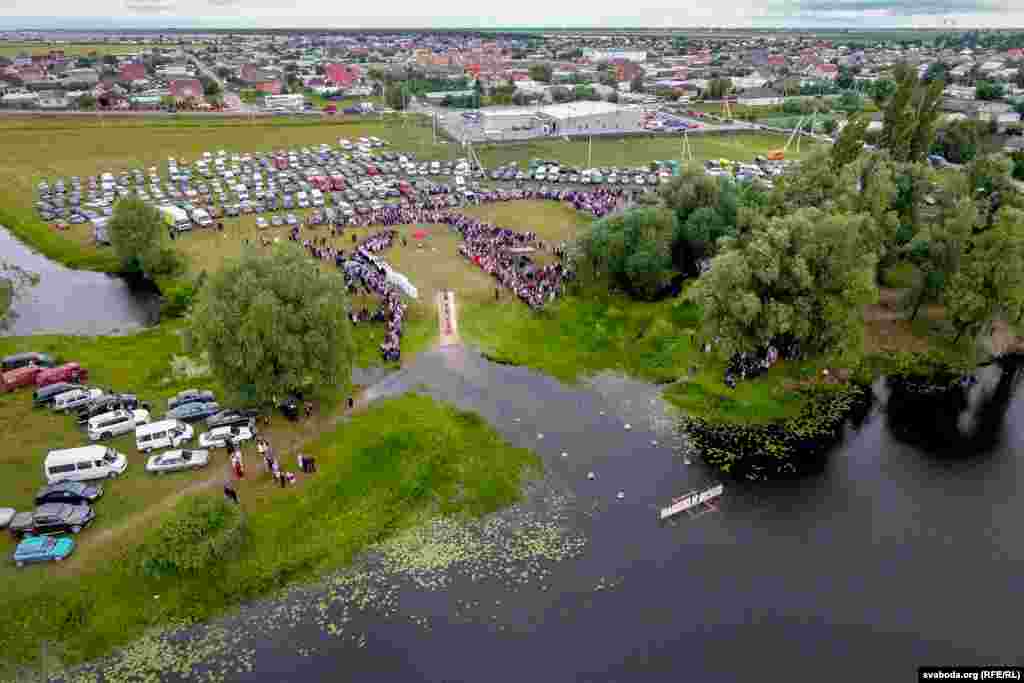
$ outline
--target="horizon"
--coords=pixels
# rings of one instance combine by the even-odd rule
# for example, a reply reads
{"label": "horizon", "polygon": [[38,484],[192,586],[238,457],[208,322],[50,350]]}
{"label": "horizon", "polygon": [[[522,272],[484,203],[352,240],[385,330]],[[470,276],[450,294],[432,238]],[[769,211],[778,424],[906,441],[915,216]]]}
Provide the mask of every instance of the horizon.
{"label": "horizon", "polygon": [[1024,4],[1013,0],[730,0],[713,3],[652,1],[627,9],[608,6],[608,11],[581,0],[570,0],[554,8],[527,0],[525,4],[482,7],[467,0],[452,0],[432,14],[424,14],[422,8],[398,2],[388,6],[345,8],[342,14],[324,0],[97,0],[86,7],[63,0],[57,0],[50,16],[38,16],[38,6],[25,0],[2,0],[5,10],[0,19],[0,31],[256,30],[455,31],[661,30],[666,31],[717,30],[821,30],[854,32],[900,30],[1001,30],[1024,29]]}

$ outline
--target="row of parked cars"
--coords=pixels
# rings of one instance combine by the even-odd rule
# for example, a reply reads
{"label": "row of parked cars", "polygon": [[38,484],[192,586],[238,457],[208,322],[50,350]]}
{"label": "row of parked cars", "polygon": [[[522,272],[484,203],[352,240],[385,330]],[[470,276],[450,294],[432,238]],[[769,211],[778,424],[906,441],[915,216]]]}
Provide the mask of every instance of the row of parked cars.
{"label": "row of parked cars", "polygon": [[[78,383],[89,375],[80,367],[74,381],[57,381],[37,387],[32,396],[33,405],[75,417],[93,443],[134,431],[137,451],[150,455],[145,470],[156,474],[203,467],[210,462],[210,449],[254,438],[256,411],[223,410],[210,391],[186,390],[171,398],[162,420],[151,420],[151,406],[133,394],[112,392]],[[93,523],[96,517],[94,506],[104,494],[104,488],[97,481],[104,478],[115,478],[126,471],[128,463],[125,455],[102,443],[49,451],[42,464],[46,484],[33,496],[34,510],[17,513],[13,508],[0,508],[0,528],[6,527],[20,541],[12,558],[18,566],[39,562],[63,560],[74,551],[74,536]],[[0,358],[4,376],[30,369],[40,372],[77,364],[58,365],[55,359],[46,354],[31,352]],[[192,423],[204,419],[208,429],[199,436],[199,449],[182,448],[195,436]]]}

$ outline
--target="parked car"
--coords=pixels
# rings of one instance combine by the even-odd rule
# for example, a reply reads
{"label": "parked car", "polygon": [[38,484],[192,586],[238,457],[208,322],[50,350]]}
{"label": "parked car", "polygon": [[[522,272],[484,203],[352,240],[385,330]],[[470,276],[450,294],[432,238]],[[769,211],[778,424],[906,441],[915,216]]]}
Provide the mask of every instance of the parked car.
{"label": "parked car", "polygon": [[33,405],[37,407],[41,406],[48,405],[60,394],[73,389],[85,388],[81,385],[76,383],[62,382],[57,382],[38,389],[33,394]]}
{"label": "parked car", "polygon": [[87,404],[94,400],[99,398],[104,395],[103,390],[98,388],[88,388],[84,389],[73,389],[58,395],[54,397],[53,406],[54,410],[60,412],[69,412]]}
{"label": "parked car", "polygon": [[210,428],[225,426],[247,426],[251,428],[255,425],[255,420],[259,413],[257,410],[244,410],[226,409],[206,418],[206,423]]}
{"label": "parked car", "polygon": [[150,457],[146,465],[146,471],[158,474],[169,472],[205,467],[209,462],[209,450],[171,450]]}
{"label": "parked car", "polygon": [[253,438],[253,430],[248,427],[217,427],[200,435],[199,440],[199,447],[206,449],[217,447],[225,447],[229,441],[245,441]]}
{"label": "parked car", "polygon": [[88,484],[76,481],[64,481],[58,483],[50,484],[43,487],[36,493],[35,500],[36,505],[43,505],[49,503],[68,503],[74,505],[85,503],[90,504],[95,503],[105,492],[100,484]]}
{"label": "parked car", "polygon": [[37,375],[43,369],[38,366],[26,366],[4,372],[0,376],[0,392],[9,392],[27,386],[34,386]]}
{"label": "parked car", "polygon": [[7,356],[0,360],[0,368],[4,371],[8,371],[27,366],[34,365],[44,367],[52,367],[56,364],[54,358],[48,354],[36,352],[24,352]]}
{"label": "parked car", "polygon": [[0,529],[7,527],[17,512],[12,508],[0,508]]}
{"label": "parked car", "polygon": [[215,400],[213,392],[208,390],[187,389],[168,399],[167,410],[171,410],[178,406],[191,402],[209,402]]}
{"label": "parked car", "polygon": [[23,567],[27,564],[54,561],[60,561],[71,555],[75,546],[74,540],[69,537],[29,536],[20,541],[16,547],[12,558],[17,567]]}
{"label": "parked car", "polygon": [[215,402],[197,402],[193,401],[176,407],[165,414],[164,419],[175,419],[185,421],[193,421],[206,418],[216,414],[220,411],[220,406]]}
{"label": "parked car", "polygon": [[70,362],[60,366],[42,370],[36,376],[36,386],[40,387],[44,387],[61,382],[82,382],[88,380],[88,373],[87,369],[83,368],[76,362]]}
{"label": "parked car", "polygon": [[32,512],[24,512],[16,514],[9,526],[10,531],[17,536],[38,535],[50,535],[70,532],[76,534],[91,523],[95,517],[95,513],[89,505],[72,505],[64,503],[49,503],[38,507]]}
{"label": "parked car", "polygon": [[106,394],[77,409],[77,414],[80,424],[84,424],[94,417],[117,410],[133,410],[139,408],[148,410],[150,406],[147,402],[140,402],[135,394]]}
{"label": "parked car", "polygon": [[144,409],[129,410],[125,409],[120,409],[98,415],[88,420],[86,429],[90,439],[94,441],[111,438],[125,433],[132,432],[139,426],[150,423],[150,413]]}

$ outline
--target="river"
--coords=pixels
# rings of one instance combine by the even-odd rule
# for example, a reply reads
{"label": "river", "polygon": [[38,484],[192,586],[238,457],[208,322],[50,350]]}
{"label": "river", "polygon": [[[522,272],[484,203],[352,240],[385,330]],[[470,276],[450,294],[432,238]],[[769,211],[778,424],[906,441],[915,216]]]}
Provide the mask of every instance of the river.
{"label": "river", "polygon": [[[527,369],[494,364],[456,346],[423,354],[410,366],[383,379],[367,391],[375,399],[415,388],[480,414],[514,444],[536,449],[547,471],[541,491],[558,491],[562,501],[559,525],[587,540],[581,555],[553,564],[543,578],[512,591],[495,578],[456,575],[447,589],[429,590],[395,578],[395,596],[376,600],[398,606],[389,619],[372,609],[349,618],[330,605],[334,588],[319,585],[249,605],[217,623],[234,634],[224,680],[276,683],[308,681],[563,681],[626,682],[679,680],[916,681],[916,666],[943,664],[1024,664],[1017,621],[1024,547],[1015,523],[1024,516],[1024,501],[1015,494],[1022,472],[1024,401],[1017,391],[1019,373],[1006,374],[998,392],[990,381],[978,385],[999,403],[980,407],[986,396],[970,398],[970,410],[992,410],[1004,419],[980,421],[999,432],[979,451],[943,458],[896,439],[885,408],[885,389],[859,429],[850,428],[820,475],[798,481],[745,486],[728,482],[719,512],[660,524],[656,511],[673,497],[715,479],[698,463],[686,464],[654,386],[607,376],[574,388]],[[324,623],[335,619],[362,633],[357,642],[326,633]],[[523,508],[543,511],[547,493],[532,493]]]}
{"label": "river", "polygon": [[124,278],[97,272],[69,269],[32,250],[0,226],[0,260],[40,275],[38,284],[29,289],[26,296],[15,302],[13,309],[15,316],[11,324],[0,334],[18,336],[40,334],[71,334],[88,335],[117,334],[155,323],[159,317],[159,298],[154,288],[131,284]]}

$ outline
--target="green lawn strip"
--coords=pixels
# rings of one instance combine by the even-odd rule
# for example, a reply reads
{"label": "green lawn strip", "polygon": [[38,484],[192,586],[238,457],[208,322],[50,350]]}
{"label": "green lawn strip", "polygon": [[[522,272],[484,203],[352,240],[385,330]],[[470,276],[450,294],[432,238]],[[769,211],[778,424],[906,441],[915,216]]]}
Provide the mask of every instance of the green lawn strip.
{"label": "green lawn strip", "polygon": [[[682,136],[653,135],[649,136],[636,135],[624,138],[594,138],[590,150],[586,139],[544,139],[521,143],[478,145],[474,147],[485,165],[492,166],[515,161],[522,165],[534,158],[552,159],[568,165],[586,166],[589,158],[592,166],[632,166],[645,165],[655,160],[681,159],[683,152]],[[787,138],[779,133],[728,133],[696,134],[687,137],[695,161],[724,158],[742,161],[752,161],[754,157],[785,145]],[[787,153],[787,158],[795,159],[810,153],[814,146],[807,143],[800,154],[794,151]]]}
{"label": "green lawn strip", "polygon": [[[156,579],[132,569],[134,545],[123,550],[123,561],[108,563],[89,572],[67,577],[52,566],[32,567],[9,577],[0,641],[10,657],[31,658],[41,638],[60,638],[63,655],[71,662],[94,658],[138,636],[147,626],[205,619],[228,607],[272,591],[293,580],[310,578],[347,563],[359,552],[432,514],[482,515],[517,501],[525,477],[540,471],[539,459],[532,452],[510,446],[478,417],[416,394],[384,401],[314,440],[305,450],[317,459],[319,473],[282,492],[254,467],[238,489],[247,518],[248,539],[237,557],[197,574]],[[164,520],[181,513],[181,505],[162,516]]]}
{"label": "green lawn strip", "polygon": [[53,50],[62,52],[67,56],[87,56],[93,53],[101,56],[106,55],[125,55],[138,54],[155,46],[150,44],[141,44],[135,45],[127,44],[87,43],[53,43],[31,42],[9,42],[5,41],[0,44],[0,56],[11,58],[22,54],[37,55],[47,55]]}
{"label": "green lawn strip", "polygon": [[603,301],[568,297],[535,314],[527,308],[474,305],[460,308],[460,334],[496,362],[529,366],[569,382],[607,370],[666,385],[665,398],[688,414],[723,421],[761,423],[798,415],[804,402],[798,393],[788,387],[799,379],[814,376],[817,364],[780,363],[764,376],[729,389],[723,382],[725,361],[714,355],[703,353],[694,337],[699,321],[699,310],[679,298],[650,304],[618,297]]}

